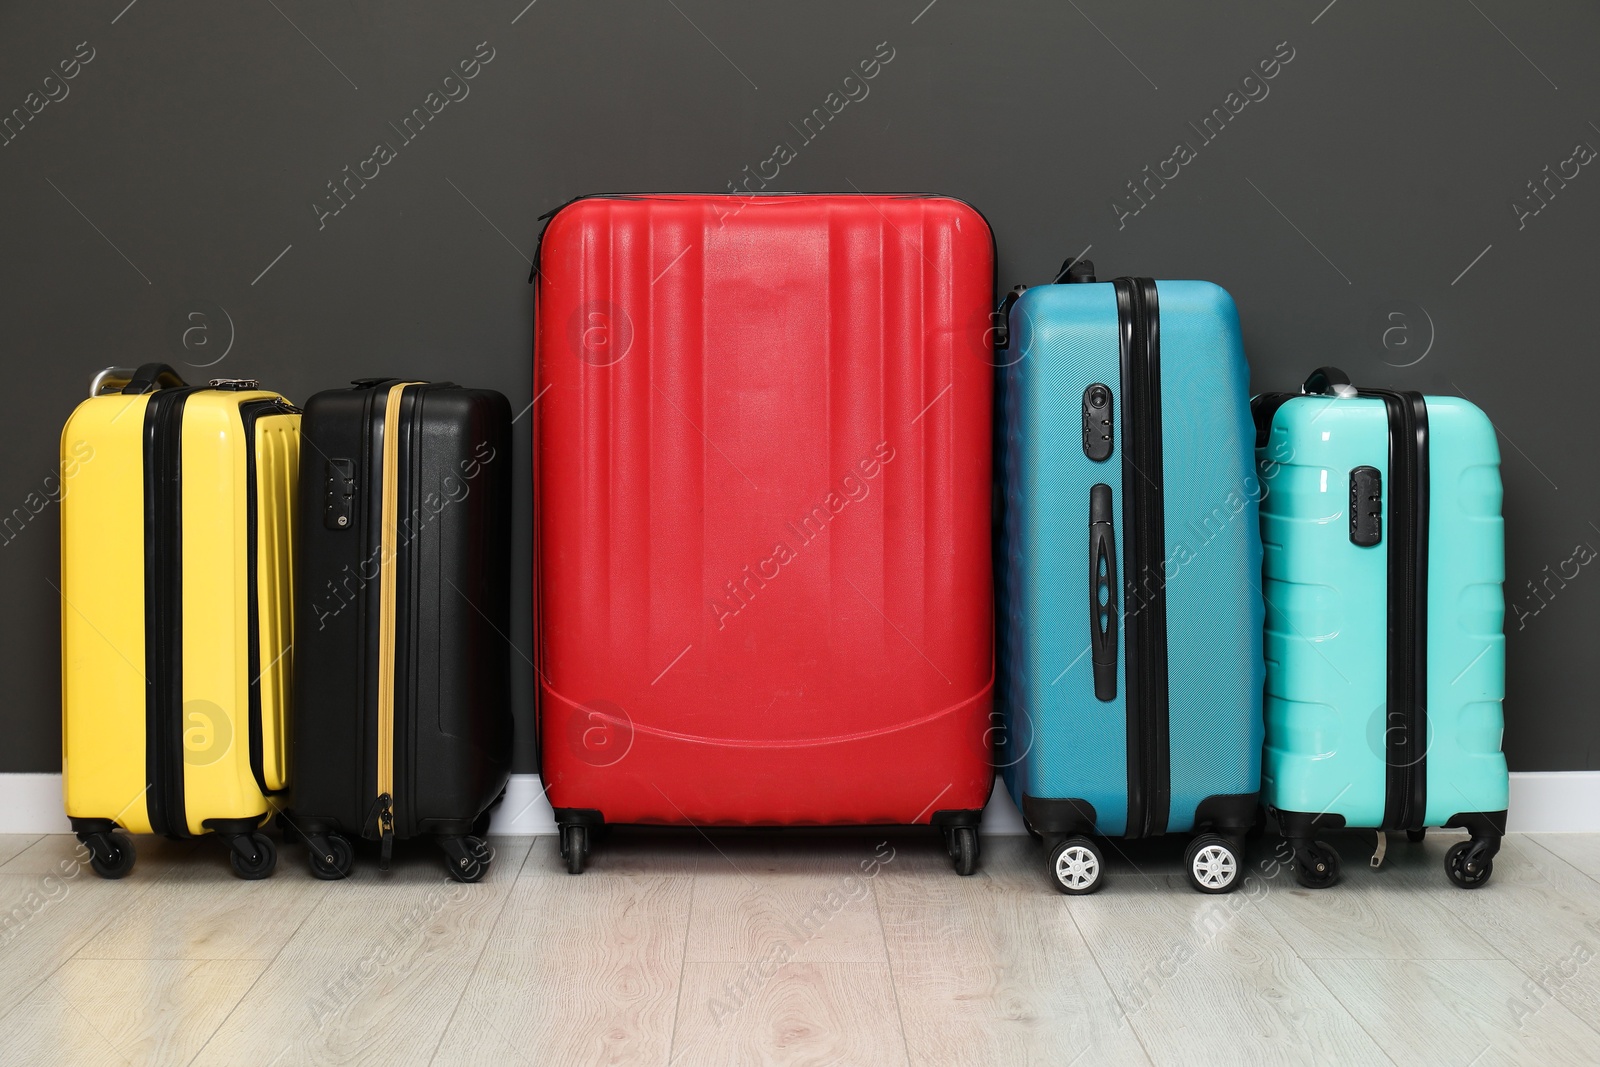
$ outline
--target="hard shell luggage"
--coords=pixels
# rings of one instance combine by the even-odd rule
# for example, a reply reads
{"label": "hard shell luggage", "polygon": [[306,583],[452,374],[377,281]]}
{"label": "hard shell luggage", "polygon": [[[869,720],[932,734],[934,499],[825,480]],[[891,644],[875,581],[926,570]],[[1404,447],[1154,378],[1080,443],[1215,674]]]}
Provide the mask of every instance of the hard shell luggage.
{"label": "hard shell luggage", "polygon": [[979,815],[993,787],[988,731],[993,677],[990,536],[992,379],[987,338],[993,295],[993,241],[984,219],[966,204],[936,195],[650,195],[583,197],[555,212],[542,236],[536,271],[536,504],[541,766],[570,872],[582,871],[593,829],[612,823],[717,825],[932,824],[942,829],[958,871],[975,869]]}
{"label": "hard shell luggage", "polygon": [[1471,889],[1487,883],[1505,826],[1509,783],[1502,743],[1505,666],[1502,491],[1496,433],[1484,413],[1464,399],[1385,389],[1355,389],[1341,371],[1324,367],[1310,376],[1301,394],[1266,394],[1255,399],[1258,459],[1266,492],[1261,509],[1267,625],[1265,801],[1294,850],[1298,880],[1310,887],[1330,886],[1339,877],[1339,854],[1314,838],[1319,829],[1374,828],[1381,831],[1403,831],[1420,842],[1428,826],[1464,829],[1471,835],[1447,852],[1446,871],[1456,885]]}
{"label": "hard shell luggage", "polygon": [[1260,554],[1247,370],[1234,303],[1213,283],[1125,278],[1097,283],[1091,263],[1069,261],[1054,284],[1022,288],[1007,298],[996,351],[1000,408],[999,701],[1004,718],[1002,759],[1005,779],[1030,831],[1044,839],[1052,881],[1062,893],[1090,893],[1102,885],[1103,855],[1091,835],[1134,838],[1196,830],[1183,864],[1192,885],[1203,892],[1227,892],[1242,880],[1242,837],[1256,822],[1262,740]]}
{"label": "hard shell luggage", "polygon": [[300,415],[284,398],[245,379],[190,386],[166,365],[148,364],[133,370],[107,368],[69,419],[61,436],[61,592],[64,800],[73,830],[89,850],[92,868],[104,878],[121,878],[134,867],[134,845],[119,829],[184,838],[215,832],[227,840],[235,873],[251,879],[269,876],[275,865],[275,846],[258,830],[287,781],[287,722],[293,647],[291,611],[291,535]]}
{"label": "hard shell luggage", "polygon": [[503,394],[442,384],[372,378],[314,395],[305,406],[298,533],[295,782],[287,830],[304,838],[314,876],[341,879],[353,866],[352,837],[376,841],[386,870],[395,840],[431,834],[445,852],[447,871],[459,881],[478,881],[488,870],[488,808],[503,794],[510,768],[509,643],[510,407]]}

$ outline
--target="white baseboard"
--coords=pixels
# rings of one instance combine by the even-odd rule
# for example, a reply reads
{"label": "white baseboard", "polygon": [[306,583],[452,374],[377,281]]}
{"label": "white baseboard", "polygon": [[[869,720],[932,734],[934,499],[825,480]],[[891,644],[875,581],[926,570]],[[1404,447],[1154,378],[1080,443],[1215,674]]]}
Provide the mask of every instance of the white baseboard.
{"label": "white baseboard", "polygon": [[[1600,832],[1600,771],[1574,772],[1521,772],[1512,774],[1508,830],[1515,832]],[[0,774],[0,834],[38,834],[71,832],[62,808],[60,774]],[[495,815],[492,832],[515,835],[555,833],[554,817],[536,774],[512,775],[505,801]],[[997,787],[984,814],[983,831],[992,834],[1022,834],[1021,818],[1005,789]]]}
{"label": "white baseboard", "polygon": [[1508,830],[1512,832],[1600,832],[1600,771],[1576,772],[1523,772],[1510,774],[1510,803],[1508,811]]}

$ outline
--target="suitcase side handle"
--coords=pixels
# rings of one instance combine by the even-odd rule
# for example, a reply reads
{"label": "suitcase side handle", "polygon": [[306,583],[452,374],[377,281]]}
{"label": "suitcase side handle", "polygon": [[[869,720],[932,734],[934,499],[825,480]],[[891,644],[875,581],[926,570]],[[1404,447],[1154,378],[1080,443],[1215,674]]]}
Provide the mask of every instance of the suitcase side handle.
{"label": "suitcase side handle", "polygon": [[1091,487],[1089,513],[1089,587],[1090,629],[1095,697],[1104,702],[1115,699],[1117,688],[1116,670],[1119,622],[1118,585],[1112,490],[1108,484],[1098,483]]}
{"label": "suitcase side handle", "polygon": [[1358,394],[1347,374],[1337,367],[1325,366],[1316,369],[1309,375],[1302,386],[1301,392],[1305,395],[1327,395],[1339,397],[1352,397]]}

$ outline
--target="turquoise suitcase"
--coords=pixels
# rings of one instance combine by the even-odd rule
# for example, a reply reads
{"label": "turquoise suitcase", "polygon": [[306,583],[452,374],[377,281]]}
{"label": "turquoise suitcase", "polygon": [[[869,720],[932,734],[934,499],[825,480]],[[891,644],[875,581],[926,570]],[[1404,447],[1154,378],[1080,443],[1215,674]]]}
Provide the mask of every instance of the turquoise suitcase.
{"label": "turquoise suitcase", "polygon": [[1259,533],[1248,378],[1237,313],[1229,294],[1209,282],[1126,278],[1096,283],[1091,264],[1064,267],[1060,283],[1028,287],[1009,299],[996,357],[998,376],[997,698],[1003,718],[1003,777],[1030,830],[1045,842],[1050,879],[1062,893],[1090,893],[1102,884],[1101,840],[1193,833],[1183,865],[1193,887],[1212,894],[1235,889],[1244,876],[1242,839],[1256,821],[1262,739],[1262,620]]}
{"label": "turquoise suitcase", "polygon": [[1502,743],[1505,666],[1502,491],[1496,434],[1485,413],[1463,399],[1381,389],[1355,389],[1341,371],[1323,367],[1308,379],[1301,394],[1265,394],[1254,399],[1267,614],[1263,800],[1295,851],[1297,877],[1310,888],[1331,885],[1339,876],[1339,857],[1315,836],[1322,829],[1361,828],[1405,832],[1419,842],[1429,826],[1463,829],[1471,836],[1448,850],[1446,872],[1459,887],[1475,888],[1488,881],[1506,822],[1508,775]]}

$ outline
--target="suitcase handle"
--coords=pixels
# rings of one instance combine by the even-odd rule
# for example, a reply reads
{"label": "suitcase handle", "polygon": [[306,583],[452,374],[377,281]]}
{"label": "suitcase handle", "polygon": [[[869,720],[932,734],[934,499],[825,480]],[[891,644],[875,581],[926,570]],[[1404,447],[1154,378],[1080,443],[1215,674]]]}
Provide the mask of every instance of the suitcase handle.
{"label": "suitcase handle", "polygon": [[1302,386],[1302,395],[1328,395],[1340,397],[1352,397],[1357,395],[1357,391],[1347,374],[1337,367],[1325,366],[1316,369],[1309,375]]}
{"label": "suitcase handle", "polygon": [[1064,261],[1060,270],[1053,280],[1053,284],[1061,284],[1094,283],[1097,279],[1094,265],[1092,261],[1075,257]]}
{"label": "suitcase handle", "polygon": [[[147,385],[139,390],[129,388],[134,382],[143,378],[147,381],[146,372],[152,372],[158,382],[157,387],[183,387],[187,384],[166,364],[147,364],[136,369],[124,367],[108,367],[99,372],[91,382],[90,397],[126,393],[139,393],[151,391]],[[163,371],[166,377],[162,380]]]}
{"label": "suitcase handle", "polygon": [[1117,690],[1117,652],[1119,623],[1118,584],[1112,490],[1108,484],[1098,483],[1091,487],[1089,514],[1089,586],[1090,628],[1095,696],[1102,702],[1114,700]]}
{"label": "suitcase handle", "polygon": [[1009,316],[1013,306],[1027,286],[1018,285],[1005,295],[998,309],[993,313],[990,333],[993,348],[997,352],[1007,349],[1010,345],[1009,326]]}
{"label": "suitcase handle", "polygon": [[374,377],[355,379],[351,380],[352,387],[359,389],[369,389],[389,383],[394,383],[405,381],[415,384],[446,388],[455,388],[455,383],[447,381],[439,381],[419,382],[409,379],[405,379],[392,377]]}
{"label": "suitcase handle", "polygon": [[187,384],[175,370],[165,363],[147,363],[138,367],[120,391],[125,395],[139,395],[153,392],[166,388],[184,388]]}

